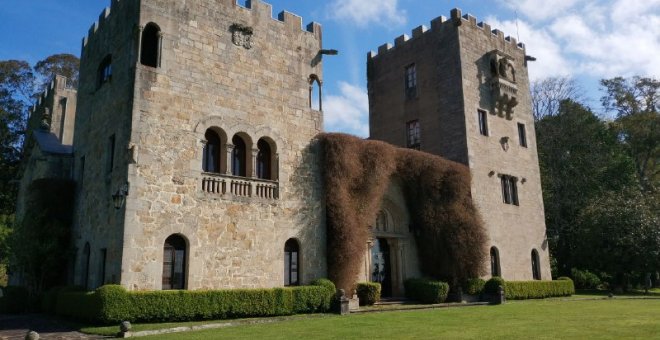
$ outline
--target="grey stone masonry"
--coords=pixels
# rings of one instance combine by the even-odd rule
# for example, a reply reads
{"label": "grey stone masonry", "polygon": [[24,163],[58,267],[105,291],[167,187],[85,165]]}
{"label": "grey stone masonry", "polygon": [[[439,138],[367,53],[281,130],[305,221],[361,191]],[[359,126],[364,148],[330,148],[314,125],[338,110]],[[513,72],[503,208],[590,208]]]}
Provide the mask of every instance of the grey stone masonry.
{"label": "grey stone masonry", "polygon": [[[532,259],[534,250],[539,256],[538,267],[541,279],[551,279],[538,160],[524,45],[483,23],[478,23],[472,15],[463,15],[459,9],[453,9],[449,19],[440,17],[432,21],[430,28],[421,26],[412,31],[412,38],[405,35],[396,38],[394,46],[387,44],[380,46],[377,53],[371,51],[367,58],[371,138],[386,141],[396,145],[407,146],[407,123],[418,119],[420,130],[420,150],[442,156],[469,166],[472,176],[472,196],[478,207],[499,260],[499,271],[506,280],[528,280],[533,278]],[[414,90],[410,91],[406,71],[413,65],[415,70]],[[480,130],[479,109],[484,112],[486,132]],[[503,191],[503,185],[509,178],[518,194],[512,194],[510,187]],[[511,204],[504,203],[507,194]]]}
{"label": "grey stone masonry", "polygon": [[[162,289],[165,240],[172,235],[180,235],[186,242],[185,289],[275,287],[284,285],[284,243],[292,237],[300,246],[299,270],[302,284],[326,275],[325,248],[325,215],[319,167],[312,140],[322,129],[322,113],[310,108],[311,79],[322,79],[322,64],[318,53],[321,48],[321,27],[314,22],[303,29],[300,17],[284,11],[274,20],[270,4],[250,0],[246,9],[230,0],[206,0],[192,1],[158,0],[124,1],[113,0],[83,41],[78,115],[76,123],[76,160],[85,157],[84,172],[79,161],[76,169],[81,185],[76,214],[77,283],[93,287],[110,282],[118,283],[132,290]],[[219,171],[203,172],[208,131],[213,131],[220,139]],[[270,147],[268,178],[258,178],[262,142]],[[245,151],[245,174],[232,174],[236,147]],[[116,210],[111,197],[126,183],[129,187],[125,205]],[[107,60],[111,60],[111,80],[100,82]],[[157,44],[144,40],[149,30],[158,30]],[[143,54],[156,52],[152,63],[143,63]],[[235,146],[233,137],[240,137],[245,146]],[[105,248],[105,266],[100,262]],[[89,257],[84,249],[89,242]]]}

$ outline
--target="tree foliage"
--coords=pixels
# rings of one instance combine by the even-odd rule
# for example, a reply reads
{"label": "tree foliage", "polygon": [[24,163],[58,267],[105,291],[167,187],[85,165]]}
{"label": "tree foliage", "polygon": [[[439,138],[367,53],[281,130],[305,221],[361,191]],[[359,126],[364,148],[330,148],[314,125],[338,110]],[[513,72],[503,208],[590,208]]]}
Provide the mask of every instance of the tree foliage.
{"label": "tree foliage", "polygon": [[534,81],[531,83],[532,103],[533,115],[536,122],[544,117],[557,115],[559,113],[561,102],[568,99],[577,102],[581,102],[583,97],[581,88],[573,78],[563,77],[552,77]]}
{"label": "tree foliage", "polygon": [[26,207],[27,213],[23,220],[18,221],[10,237],[12,264],[18,267],[28,289],[33,292],[39,292],[50,287],[64,284],[66,276],[66,265],[69,259],[70,253],[69,245],[72,207],[75,183],[69,180],[59,180],[50,178],[35,180],[28,188],[26,195]]}
{"label": "tree foliage", "polygon": [[576,260],[581,267],[587,267],[598,272],[606,272],[618,279],[619,283],[626,283],[633,273],[649,273],[657,271],[660,267],[660,218],[658,212],[660,208],[644,196],[640,191],[627,189],[619,192],[611,191],[592,199],[580,213],[576,223],[582,227],[578,229],[576,237],[589,245],[576,248]]}
{"label": "tree foliage", "polygon": [[18,168],[22,153],[29,107],[33,104],[38,95],[55,74],[63,74],[77,82],[79,62],[77,57],[67,54],[56,54],[36,63],[33,68],[26,61],[16,60],[8,60],[0,61],[0,214],[8,215],[14,213],[17,190],[16,181],[18,177]]}
{"label": "tree foliage", "polygon": [[546,219],[547,232],[552,254],[557,260],[561,274],[569,274],[571,268],[576,266],[576,250],[590,246],[576,235],[581,226],[576,223],[582,209],[593,199],[611,191],[620,191],[634,184],[634,165],[618,141],[616,131],[581,104],[566,100],[562,102],[557,115],[543,117],[536,125]]}
{"label": "tree foliage", "polygon": [[61,75],[67,77],[70,81],[72,86],[77,86],[79,75],[79,67],[80,61],[76,56],[69,54],[56,54],[50,56],[45,59],[40,61],[35,64],[34,69],[35,73],[41,76],[42,80],[42,89],[44,84],[48,82],[56,75]]}
{"label": "tree foliage", "polygon": [[600,82],[607,93],[602,98],[603,107],[610,112],[616,112],[617,116],[616,122],[622,141],[635,162],[637,175],[641,185],[647,191],[655,191],[660,183],[660,168],[658,161],[660,154],[660,81],[653,78],[634,77],[629,79],[619,77],[610,79],[605,79]]}

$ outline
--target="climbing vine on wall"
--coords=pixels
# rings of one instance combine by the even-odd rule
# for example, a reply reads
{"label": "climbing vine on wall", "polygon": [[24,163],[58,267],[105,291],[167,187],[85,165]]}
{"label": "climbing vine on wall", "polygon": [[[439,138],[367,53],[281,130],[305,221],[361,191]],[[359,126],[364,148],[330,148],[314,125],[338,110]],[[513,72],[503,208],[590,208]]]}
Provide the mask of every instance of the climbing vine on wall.
{"label": "climbing vine on wall", "polygon": [[468,167],[439,157],[409,149],[398,148],[384,142],[364,140],[344,134],[321,134],[318,138],[322,148],[326,202],[328,262],[328,276],[338,287],[350,291],[355,284],[370,235],[369,225],[373,223],[380,208],[381,201],[393,176],[402,181],[411,218],[411,223],[418,247],[421,271],[429,277],[454,283],[469,278],[481,276],[484,269],[484,261],[487,257],[487,237],[480,218],[470,196],[470,176]]}

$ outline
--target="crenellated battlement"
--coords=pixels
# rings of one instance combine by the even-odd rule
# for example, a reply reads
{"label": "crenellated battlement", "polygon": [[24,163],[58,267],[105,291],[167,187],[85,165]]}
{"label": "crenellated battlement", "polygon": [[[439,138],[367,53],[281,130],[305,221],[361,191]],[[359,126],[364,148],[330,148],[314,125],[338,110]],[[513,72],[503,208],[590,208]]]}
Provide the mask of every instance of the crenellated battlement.
{"label": "crenellated battlement", "polygon": [[[312,21],[303,28],[302,24],[303,20],[302,17],[287,11],[282,11],[274,18],[272,14],[272,5],[260,0],[247,0],[245,8],[236,2],[239,0],[215,0],[215,1],[228,7],[232,7],[238,11],[247,11],[256,17],[269,18],[276,22],[282,23],[287,27],[293,30],[298,30],[310,33],[320,38],[321,34],[321,24]],[[92,38],[108,21],[114,10],[119,6],[121,2],[127,0],[111,0],[111,6],[104,9],[100,14],[98,20],[92,24],[86,36],[82,40],[82,51],[84,51],[89,42]]]}
{"label": "crenellated battlement", "polygon": [[51,81],[51,82],[47,84],[45,88],[38,96],[34,104],[30,107],[29,112],[30,116],[45,103],[49,95],[57,89],[60,90],[67,90],[76,91],[72,84],[68,78],[60,75],[55,75]]}
{"label": "crenellated battlement", "polygon": [[477,18],[469,14],[462,14],[461,9],[455,8],[450,11],[450,15],[449,19],[443,16],[432,19],[430,29],[423,25],[417,27],[412,30],[412,38],[405,34],[398,37],[394,40],[394,45],[387,43],[379,46],[377,51],[371,51],[367,54],[369,59],[382,55],[392,49],[403,46],[409,42],[418,38],[426,34],[432,34],[451,27],[455,27],[463,25],[468,25],[480,29],[492,39],[496,39],[506,44],[517,47],[519,49],[524,50],[526,46],[522,43],[518,43],[515,38],[509,36],[505,36],[503,32],[497,29],[492,29],[489,24],[482,22],[477,22]]}

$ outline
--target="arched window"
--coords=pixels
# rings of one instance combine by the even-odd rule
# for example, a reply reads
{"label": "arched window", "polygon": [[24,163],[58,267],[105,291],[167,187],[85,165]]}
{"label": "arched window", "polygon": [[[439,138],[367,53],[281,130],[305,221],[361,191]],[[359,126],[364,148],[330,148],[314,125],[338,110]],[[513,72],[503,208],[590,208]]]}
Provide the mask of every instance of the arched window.
{"label": "arched window", "polygon": [[160,29],[157,24],[152,23],[148,23],[145,27],[142,33],[141,53],[140,60],[141,64],[146,66],[155,67],[160,67],[160,54],[161,50],[160,33]]}
{"label": "arched window", "polygon": [[539,257],[538,252],[534,248],[531,253],[532,272],[534,281],[535,280],[541,280],[540,265]]}
{"label": "arched window", "polygon": [[232,175],[246,177],[246,168],[247,164],[246,159],[246,144],[244,140],[240,136],[236,135],[232,139],[232,143],[234,147],[232,153]]}
{"label": "arched window", "polygon": [[91,256],[90,249],[90,245],[88,241],[84,246],[82,260],[83,260],[82,267],[83,271],[82,272],[82,285],[86,288],[84,289],[89,289],[89,284],[90,254]]}
{"label": "arched window", "polygon": [[211,129],[207,129],[205,135],[206,143],[204,147],[203,154],[203,171],[211,173],[220,173],[221,159],[221,140],[217,133]]}
{"label": "arched window", "polygon": [[501,273],[499,256],[499,252],[497,248],[495,247],[491,247],[490,252],[491,274],[492,277],[496,276],[501,277]]}
{"label": "arched window", "polygon": [[290,239],[286,241],[284,251],[284,286],[294,286],[299,285],[299,246],[298,242],[294,239]]}
{"label": "arched window", "polygon": [[186,241],[182,236],[174,234],[168,237],[165,242],[164,246],[163,265],[162,289],[166,290],[171,289],[185,289],[186,269],[187,246]]}
{"label": "arched window", "polygon": [[267,141],[262,138],[258,141],[257,145],[258,149],[257,160],[257,170],[256,168],[257,177],[263,179],[272,179],[272,153],[270,145]]}
{"label": "arched window", "polygon": [[321,82],[317,75],[313,74],[309,78],[309,107],[314,110],[322,111],[322,91]]}
{"label": "arched window", "polygon": [[99,65],[97,72],[97,88],[100,88],[104,84],[111,81],[112,75],[112,55],[107,55]]}

